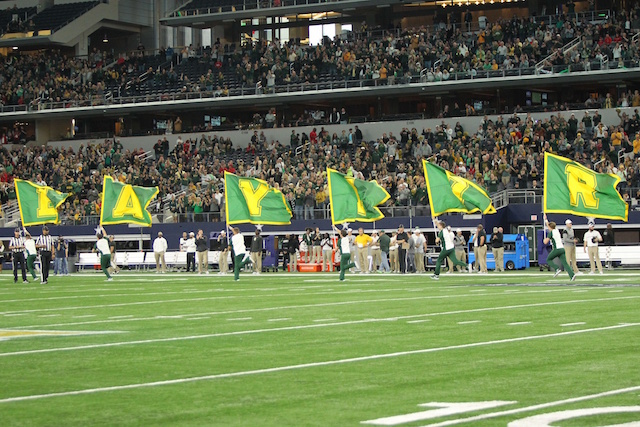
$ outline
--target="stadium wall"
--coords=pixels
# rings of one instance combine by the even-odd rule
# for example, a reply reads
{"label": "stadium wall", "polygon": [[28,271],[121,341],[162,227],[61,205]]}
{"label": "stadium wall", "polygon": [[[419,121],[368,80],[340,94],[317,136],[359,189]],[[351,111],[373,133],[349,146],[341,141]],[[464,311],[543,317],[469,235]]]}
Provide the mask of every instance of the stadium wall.
{"label": "stadium wall", "polygon": [[[331,134],[336,133],[340,135],[342,131],[358,126],[363,133],[364,139],[368,141],[374,140],[391,131],[398,137],[402,128],[415,128],[420,132],[425,128],[435,129],[435,126],[444,122],[453,126],[459,121],[467,133],[471,134],[476,132],[483,116],[473,116],[471,117],[453,117],[445,119],[424,119],[404,121],[388,121],[356,123],[341,125],[326,125],[322,124],[306,126],[265,129],[257,129],[258,133],[264,132],[268,142],[275,139],[284,145],[289,145],[290,137],[292,131],[309,134],[314,127],[319,131],[322,126]],[[198,139],[203,135],[215,135],[219,137],[230,138],[235,147],[247,147],[254,130],[213,131],[166,135],[172,146],[179,136],[184,140],[188,139]],[[146,151],[152,150],[153,145],[164,136],[150,135],[149,136],[127,137],[118,138],[127,149],[142,148]],[[580,122],[586,109],[560,112],[550,112],[532,113],[533,120],[543,120],[552,116],[560,114],[567,120],[573,112]],[[54,147],[63,147],[77,149],[82,145],[95,144],[97,140],[76,140],[50,141],[48,145]],[[616,109],[599,109],[603,122],[607,125],[618,125],[620,120]],[[620,109],[621,113],[633,114],[634,107]],[[495,121],[499,115],[490,115],[489,118]],[[510,116],[503,113],[502,118],[507,121]],[[520,113],[519,116],[525,117],[527,113]],[[591,109],[590,115],[596,110]]]}

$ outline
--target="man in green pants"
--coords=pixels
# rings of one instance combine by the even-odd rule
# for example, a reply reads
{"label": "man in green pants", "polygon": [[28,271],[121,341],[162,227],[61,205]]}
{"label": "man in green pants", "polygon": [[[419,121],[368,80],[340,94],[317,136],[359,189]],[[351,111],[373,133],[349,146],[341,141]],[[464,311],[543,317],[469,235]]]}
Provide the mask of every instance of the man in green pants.
{"label": "man in green pants", "polygon": [[234,280],[237,281],[239,280],[239,274],[241,269],[247,264],[252,262],[250,258],[250,253],[246,249],[244,237],[240,232],[239,228],[229,226],[233,234],[231,238],[232,248],[234,256]]}
{"label": "man in green pants", "polygon": [[456,265],[462,267],[464,272],[466,266],[464,262],[458,260],[455,255],[455,251],[454,234],[450,231],[446,229],[446,225],[444,221],[439,221],[437,225],[438,230],[438,234],[436,238],[436,244],[441,244],[442,249],[436,261],[435,274],[431,276],[432,279],[439,280],[440,270],[442,262],[447,258],[449,258],[452,264],[450,268],[452,272]]}
{"label": "man in green pants", "polygon": [[111,252],[106,232],[102,226],[100,226],[100,231],[97,233],[96,238],[97,240],[93,252],[98,252],[100,255],[100,262],[101,268],[103,272],[106,276],[108,282],[113,280],[108,270],[111,264]]}
{"label": "man in green pants", "polygon": [[355,267],[355,263],[351,262],[351,251],[350,242],[347,237],[348,233],[347,230],[338,231],[338,230],[334,225],[334,229],[340,234],[339,245],[341,253],[340,264],[340,281],[345,281],[345,274],[348,269]]}
{"label": "man in green pants", "polygon": [[[556,223],[552,221],[548,222],[545,218],[545,222],[550,233],[551,234],[542,241],[545,245],[551,242],[552,246],[552,251],[548,254],[547,261],[548,266],[555,265],[551,263],[554,259],[559,258],[562,265],[569,276],[571,281],[574,281],[576,276],[574,272],[567,262],[565,252],[562,241],[562,237],[559,231],[556,227]],[[561,269],[557,268],[553,278],[557,277],[561,273]]]}
{"label": "man in green pants", "polygon": [[24,232],[25,236],[24,242],[24,246],[27,256],[26,265],[27,263],[27,268],[33,279],[37,278],[35,271],[35,262],[37,255],[37,251],[35,242],[32,238],[29,232],[25,228]]}

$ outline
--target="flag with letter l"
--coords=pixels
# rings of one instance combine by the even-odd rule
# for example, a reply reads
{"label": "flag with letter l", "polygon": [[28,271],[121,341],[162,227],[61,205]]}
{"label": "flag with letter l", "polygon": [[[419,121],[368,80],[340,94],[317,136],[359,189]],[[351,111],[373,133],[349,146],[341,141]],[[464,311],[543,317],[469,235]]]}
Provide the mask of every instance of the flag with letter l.
{"label": "flag with letter l", "polygon": [[225,171],[224,177],[225,183],[225,211],[227,224],[235,224],[244,223],[274,225],[283,225],[290,224],[292,215],[291,209],[282,192],[270,186],[266,181],[254,178],[241,177]]}
{"label": "flag with letter l", "polygon": [[125,184],[115,181],[109,176],[105,176],[103,182],[102,205],[100,219],[100,224],[103,225],[129,223],[149,227],[152,223],[151,215],[147,209],[151,201],[155,198],[159,191],[158,187],[144,187]]}
{"label": "flag with letter l", "polygon": [[387,201],[390,197],[387,191],[383,188],[375,181],[367,181],[350,177],[335,170],[327,168],[328,187],[330,202],[331,218],[333,224],[338,224],[346,222],[372,222],[384,218],[384,215],[377,206]]}
{"label": "flag with letter l", "polygon": [[492,204],[491,199],[483,189],[475,183],[471,181],[456,175],[446,170],[441,167],[423,160],[423,164],[427,189],[428,193],[431,213],[434,218],[446,212],[456,212],[469,213],[480,212],[483,214],[494,214],[496,211]]}
{"label": "flag with letter l", "polygon": [[546,152],[545,157],[544,169],[543,212],[548,213],[569,213],[579,216],[612,219],[628,220],[628,205],[623,199],[616,188],[621,179],[616,174],[598,173],[572,160]]}
{"label": "flag with letter l", "polygon": [[62,193],[51,188],[51,187],[39,185],[29,181],[14,178],[14,182],[21,220],[23,226],[27,226],[50,223],[59,224],[59,218],[57,208],[69,197],[69,193]]}

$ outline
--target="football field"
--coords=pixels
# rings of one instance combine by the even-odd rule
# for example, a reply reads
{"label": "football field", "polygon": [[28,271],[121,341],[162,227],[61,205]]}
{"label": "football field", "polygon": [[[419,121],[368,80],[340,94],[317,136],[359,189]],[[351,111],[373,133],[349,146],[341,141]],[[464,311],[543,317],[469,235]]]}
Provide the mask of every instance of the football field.
{"label": "football field", "polygon": [[243,274],[239,283],[229,276],[171,273],[123,272],[107,283],[101,273],[88,272],[65,277],[51,277],[48,284],[14,284],[11,272],[0,274],[0,426],[410,426],[640,426],[640,279],[636,271],[612,270],[601,276],[581,275],[572,283],[564,273],[554,280],[553,274],[532,270],[497,274],[443,274],[438,282],[426,275],[348,274],[346,282],[339,282],[337,274]]}

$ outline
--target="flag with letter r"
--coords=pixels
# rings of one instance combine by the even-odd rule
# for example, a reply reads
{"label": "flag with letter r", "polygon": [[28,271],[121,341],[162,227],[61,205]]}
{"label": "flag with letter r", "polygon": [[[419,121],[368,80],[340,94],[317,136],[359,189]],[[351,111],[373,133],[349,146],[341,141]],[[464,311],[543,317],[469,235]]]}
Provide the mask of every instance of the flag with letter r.
{"label": "flag with letter r", "polygon": [[614,174],[598,173],[572,160],[548,152],[545,153],[543,211],[547,213],[569,213],[579,216],[612,219],[628,220],[628,205],[623,199],[616,188],[621,178]]}
{"label": "flag with letter r", "polygon": [[105,176],[103,182],[102,205],[101,209],[100,224],[103,225],[129,223],[148,227],[152,225],[151,215],[147,209],[151,201],[155,198],[159,191],[157,187],[144,187],[125,184],[115,181],[109,176]]}

